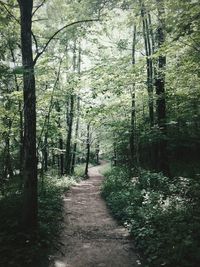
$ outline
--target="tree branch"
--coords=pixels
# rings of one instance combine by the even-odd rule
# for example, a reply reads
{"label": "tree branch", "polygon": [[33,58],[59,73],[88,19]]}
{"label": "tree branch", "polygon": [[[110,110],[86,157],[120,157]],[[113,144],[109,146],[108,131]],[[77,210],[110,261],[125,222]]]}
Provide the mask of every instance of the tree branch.
{"label": "tree branch", "polygon": [[42,19],[38,19],[32,20],[32,23],[42,21],[47,21],[49,19],[47,18],[40,18]]}
{"label": "tree branch", "polygon": [[11,5],[7,3],[2,0],[0,0],[0,4],[5,5],[12,8],[19,8],[18,5]]}
{"label": "tree branch", "polygon": [[31,33],[31,34],[35,43],[36,48],[36,52],[38,55],[39,52],[38,48],[38,44],[37,39],[32,30]]}
{"label": "tree branch", "polygon": [[10,6],[5,3],[0,1],[0,5],[1,3],[8,14],[9,14],[11,18],[13,18],[19,25],[20,23],[20,21],[11,13],[7,7],[8,6]]}
{"label": "tree branch", "polygon": [[35,65],[39,57],[44,53],[47,48],[49,44],[54,38],[57,35],[62,31],[67,28],[74,25],[82,23],[89,22],[99,21],[99,19],[90,19],[86,20],[82,20],[73,22],[64,26],[55,32],[48,40],[42,49],[41,52],[37,53],[37,54],[33,62],[34,64]]}
{"label": "tree branch", "polygon": [[33,11],[32,16],[33,17],[40,7],[42,7],[46,1],[47,0],[43,0],[41,4],[37,6],[35,10]]}

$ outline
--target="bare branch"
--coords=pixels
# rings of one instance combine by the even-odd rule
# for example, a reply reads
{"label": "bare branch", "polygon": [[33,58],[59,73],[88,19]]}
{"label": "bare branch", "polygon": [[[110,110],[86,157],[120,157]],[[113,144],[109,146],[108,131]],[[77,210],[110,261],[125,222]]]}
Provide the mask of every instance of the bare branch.
{"label": "bare branch", "polygon": [[40,18],[42,19],[38,19],[32,20],[33,24],[35,22],[43,21],[47,21],[49,19],[47,18]]}
{"label": "bare branch", "polygon": [[31,34],[35,43],[36,48],[36,52],[38,55],[39,52],[38,48],[38,44],[37,39],[32,30],[31,33]]}
{"label": "bare branch", "polygon": [[12,8],[19,8],[19,6],[17,5],[11,5],[7,3],[2,0],[0,0],[0,4],[5,5]]}
{"label": "bare branch", "polygon": [[61,67],[62,63],[62,59],[61,57],[59,64],[58,70],[56,74],[56,79],[54,83],[53,88],[51,95],[50,104],[48,108],[48,112],[46,116],[45,117],[44,123],[41,131],[40,134],[38,141],[37,150],[39,149],[42,139],[42,136],[44,132],[45,128],[45,127],[49,125],[50,115],[54,105],[54,102],[53,104],[55,90],[60,78]]}
{"label": "bare branch", "polygon": [[10,16],[12,18],[19,24],[20,24],[20,22],[10,11],[7,7],[7,6],[11,7],[5,3],[0,1],[0,5],[1,3],[6,11]]}
{"label": "bare branch", "polygon": [[42,7],[46,1],[47,0],[43,0],[41,4],[37,6],[35,10],[33,11],[32,16],[33,17],[40,7]]}
{"label": "bare branch", "polygon": [[33,62],[34,64],[35,65],[39,57],[44,53],[47,48],[49,44],[54,38],[57,35],[62,31],[67,28],[74,25],[82,23],[89,22],[99,21],[99,19],[90,19],[86,20],[82,20],[73,22],[64,26],[58,30],[51,36],[42,49],[41,52],[37,53],[37,54]]}

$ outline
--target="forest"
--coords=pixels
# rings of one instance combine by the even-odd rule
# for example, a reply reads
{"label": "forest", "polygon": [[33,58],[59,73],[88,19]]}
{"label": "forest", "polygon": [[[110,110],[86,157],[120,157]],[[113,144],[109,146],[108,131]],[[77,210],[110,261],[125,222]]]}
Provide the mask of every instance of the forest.
{"label": "forest", "polygon": [[[91,267],[95,266],[116,267],[142,266],[147,267],[200,267],[200,90],[200,7],[199,0],[27,0],[0,0],[0,211],[0,267]],[[104,199],[110,216],[129,233],[140,260],[130,265],[118,259],[118,266],[114,262],[114,256],[104,263],[63,264],[52,262],[53,255],[62,249],[63,244],[59,241],[65,227],[65,222],[69,216],[63,198],[77,186],[81,188],[91,183],[94,175],[101,178],[99,202]],[[102,174],[93,174],[96,169]],[[71,246],[66,239],[66,248]],[[76,198],[74,207],[79,202]]]}

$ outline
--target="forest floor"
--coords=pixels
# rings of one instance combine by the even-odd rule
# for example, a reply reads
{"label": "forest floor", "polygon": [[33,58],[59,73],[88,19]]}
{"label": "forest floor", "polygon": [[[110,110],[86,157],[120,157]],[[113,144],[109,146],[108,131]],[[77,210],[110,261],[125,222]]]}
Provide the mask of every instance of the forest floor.
{"label": "forest floor", "polygon": [[89,179],[83,181],[77,185],[72,187],[66,194],[64,198],[64,228],[61,236],[62,252],[52,257],[52,262],[49,267],[134,267],[141,266],[139,258],[136,252],[132,241],[127,229],[119,225],[112,217],[107,208],[105,203],[100,194],[100,187],[104,178],[100,173],[101,166],[89,168]]}

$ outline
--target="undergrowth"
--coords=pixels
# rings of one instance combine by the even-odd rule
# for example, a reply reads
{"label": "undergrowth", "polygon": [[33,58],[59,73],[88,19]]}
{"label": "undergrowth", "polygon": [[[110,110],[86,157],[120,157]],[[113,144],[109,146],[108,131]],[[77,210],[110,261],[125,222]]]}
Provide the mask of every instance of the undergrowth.
{"label": "undergrowth", "polygon": [[[23,233],[20,222],[22,213],[22,194],[17,188],[7,191],[5,195],[1,197],[0,202],[0,266],[5,267],[45,267],[47,266],[53,252],[60,249],[59,242],[58,243],[60,233],[62,228],[63,212],[63,202],[62,197],[64,192],[73,184],[77,182],[80,178],[72,177],[60,177],[56,176],[51,172],[39,180],[39,188],[38,192],[39,196],[39,228],[36,240],[31,241],[31,237]],[[77,173],[81,173],[81,169]]]}
{"label": "undergrowth", "polygon": [[200,266],[200,200],[199,196],[200,190],[200,181],[195,178],[185,178],[181,177],[171,178],[166,177],[159,173],[153,173],[146,171],[141,171],[136,175],[130,175],[130,171],[124,168],[118,168],[116,167],[105,174],[106,178],[102,187],[102,194],[115,217],[121,221],[130,231],[133,234],[136,245],[143,255],[145,260],[144,266],[147,267],[195,267]]}

